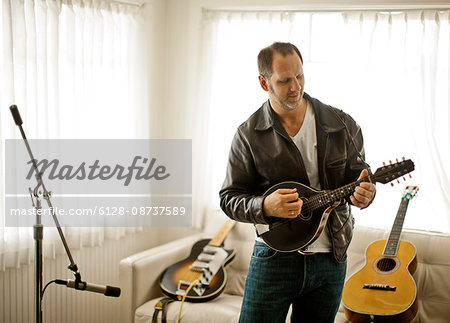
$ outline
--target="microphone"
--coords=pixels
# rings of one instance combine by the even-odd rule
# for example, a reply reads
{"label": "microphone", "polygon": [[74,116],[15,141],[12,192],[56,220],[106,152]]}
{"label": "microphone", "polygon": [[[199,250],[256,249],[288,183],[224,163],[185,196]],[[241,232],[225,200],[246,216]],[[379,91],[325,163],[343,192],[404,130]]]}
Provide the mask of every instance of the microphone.
{"label": "microphone", "polygon": [[11,112],[16,125],[19,126],[21,126],[23,122],[22,121],[19,111],[16,105],[12,105],[11,104],[10,109]]}
{"label": "microphone", "polygon": [[80,281],[68,280],[64,280],[59,279],[55,280],[56,285],[57,284],[64,285],[67,287],[72,288],[79,290],[84,290],[92,292],[104,294],[105,296],[118,297],[119,297],[121,292],[120,288],[117,287],[100,285],[88,283]]}

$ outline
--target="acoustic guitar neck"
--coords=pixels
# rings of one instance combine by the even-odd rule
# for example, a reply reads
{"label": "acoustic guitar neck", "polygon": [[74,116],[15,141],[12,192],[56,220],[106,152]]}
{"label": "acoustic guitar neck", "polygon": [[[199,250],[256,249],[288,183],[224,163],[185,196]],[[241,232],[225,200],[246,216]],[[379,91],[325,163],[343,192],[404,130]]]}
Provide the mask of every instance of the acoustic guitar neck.
{"label": "acoustic guitar neck", "polygon": [[406,213],[408,206],[409,202],[416,194],[418,190],[418,186],[406,186],[405,193],[400,204],[399,208],[388,239],[386,243],[385,248],[383,252],[383,257],[396,257],[397,255],[399,244]]}

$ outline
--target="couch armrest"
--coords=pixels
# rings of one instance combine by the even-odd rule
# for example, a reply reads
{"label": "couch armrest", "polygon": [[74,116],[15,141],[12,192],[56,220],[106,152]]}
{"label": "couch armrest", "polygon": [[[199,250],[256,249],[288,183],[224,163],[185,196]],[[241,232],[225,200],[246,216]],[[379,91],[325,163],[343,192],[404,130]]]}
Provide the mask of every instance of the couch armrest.
{"label": "couch armrest", "polygon": [[153,298],[160,296],[159,281],[160,274],[169,266],[178,261],[182,260],[188,256],[193,245],[197,241],[203,236],[199,233],[161,245],[122,259],[120,263],[120,285],[121,289],[120,304],[120,322],[126,323],[130,323],[134,322],[134,315],[136,308]]}

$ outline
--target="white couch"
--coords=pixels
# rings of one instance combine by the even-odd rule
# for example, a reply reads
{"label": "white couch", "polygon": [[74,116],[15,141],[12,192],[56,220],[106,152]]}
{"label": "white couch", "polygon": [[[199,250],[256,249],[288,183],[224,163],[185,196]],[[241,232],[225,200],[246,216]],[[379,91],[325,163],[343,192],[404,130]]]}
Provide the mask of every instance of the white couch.
{"label": "white couch", "polygon": [[[151,323],[155,303],[163,296],[158,285],[160,275],[166,267],[187,257],[193,244],[201,238],[213,238],[227,219],[222,213],[211,221],[202,233],[186,237],[142,252],[123,259],[120,263],[120,286],[123,292],[120,298],[121,314],[121,323]],[[416,246],[418,266],[414,276],[417,285],[418,299],[418,312],[413,323],[450,323],[450,235],[403,231],[402,240],[410,241]],[[225,241],[225,247],[237,250],[236,259],[227,267],[228,281],[224,293],[212,301],[204,303],[191,303],[185,302],[182,309],[181,322],[225,323],[238,321],[245,281],[255,236],[253,226],[248,224],[237,223]],[[365,249],[374,240],[387,239],[389,231],[357,226],[348,253],[348,261],[347,278],[365,265]],[[179,311],[180,302],[173,302],[168,305],[167,319],[171,323],[176,322]],[[335,321],[339,323],[346,322],[342,304]],[[158,319],[160,323],[161,313]]]}

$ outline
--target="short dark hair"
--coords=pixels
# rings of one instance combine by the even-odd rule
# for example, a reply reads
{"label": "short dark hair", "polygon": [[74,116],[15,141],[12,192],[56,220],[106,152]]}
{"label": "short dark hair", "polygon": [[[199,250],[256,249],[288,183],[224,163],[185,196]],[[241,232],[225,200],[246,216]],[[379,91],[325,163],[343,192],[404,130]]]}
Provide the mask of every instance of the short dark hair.
{"label": "short dark hair", "polygon": [[258,55],[258,69],[260,74],[266,77],[270,77],[273,72],[272,65],[273,59],[273,55],[275,52],[280,54],[284,57],[292,54],[297,53],[302,63],[303,63],[302,55],[297,47],[291,43],[287,42],[274,42],[273,44],[261,50]]}

